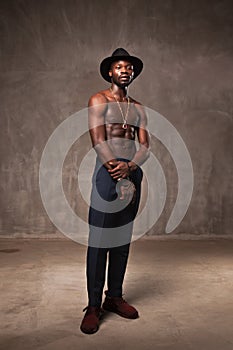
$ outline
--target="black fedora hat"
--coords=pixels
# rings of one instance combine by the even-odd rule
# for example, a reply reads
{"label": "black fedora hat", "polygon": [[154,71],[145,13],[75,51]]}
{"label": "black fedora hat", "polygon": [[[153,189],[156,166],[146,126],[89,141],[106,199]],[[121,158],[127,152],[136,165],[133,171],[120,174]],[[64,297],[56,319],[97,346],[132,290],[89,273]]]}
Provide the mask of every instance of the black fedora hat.
{"label": "black fedora hat", "polygon": [[109,71],[112,63],[119,60],[126,60],[132,63],[132,64],[134,68],[134,79],[141,73],[143,66],[143,62],[138,58],[130,55],[125,49],[121,48],[117,48],[112,54],[112,56],[106,58],[101,62],[100,67],[100,72],[102,76],[106,81],[111,82],[111,78],[109,75]]}

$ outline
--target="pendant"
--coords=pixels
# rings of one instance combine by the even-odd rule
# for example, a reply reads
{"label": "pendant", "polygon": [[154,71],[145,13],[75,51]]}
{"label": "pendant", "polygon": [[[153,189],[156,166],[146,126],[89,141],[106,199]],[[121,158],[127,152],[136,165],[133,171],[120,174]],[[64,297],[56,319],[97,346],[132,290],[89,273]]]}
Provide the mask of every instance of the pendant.
{"label": "pendant", "polygon": [[124,129],[127,129],[127,123],[124,122],[122,125],[123,130]]}

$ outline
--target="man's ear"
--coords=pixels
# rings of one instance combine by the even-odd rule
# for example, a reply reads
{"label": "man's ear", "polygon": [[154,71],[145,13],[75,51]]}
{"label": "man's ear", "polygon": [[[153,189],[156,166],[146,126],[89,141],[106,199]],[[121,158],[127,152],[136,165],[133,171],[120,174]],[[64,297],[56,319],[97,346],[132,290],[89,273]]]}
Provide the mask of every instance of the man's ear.
{"label": "man's ear", "polygon": [[109,70],[109,76],[112,77],[112,72],[113,71]]}

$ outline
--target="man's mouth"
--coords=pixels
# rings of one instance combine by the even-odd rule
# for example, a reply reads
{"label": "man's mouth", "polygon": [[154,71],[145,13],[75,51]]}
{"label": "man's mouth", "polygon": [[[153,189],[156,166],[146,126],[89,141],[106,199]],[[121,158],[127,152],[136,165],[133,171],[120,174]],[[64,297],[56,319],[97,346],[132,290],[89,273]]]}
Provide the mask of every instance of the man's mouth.
{"label": "man's mouth", "polygon": [[129,79],[129,76],[120,76],[119,80],[125,81],[129,81],[130,77]]}

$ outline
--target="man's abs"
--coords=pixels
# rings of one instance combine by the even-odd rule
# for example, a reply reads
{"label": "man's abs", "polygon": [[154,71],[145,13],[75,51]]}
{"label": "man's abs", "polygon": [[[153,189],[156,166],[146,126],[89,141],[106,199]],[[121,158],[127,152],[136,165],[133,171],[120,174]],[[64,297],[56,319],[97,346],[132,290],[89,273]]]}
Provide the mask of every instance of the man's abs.
{"label": "man's abs", "polygon": [[112,151],[117,158],[121,158],[132,159],[136,151],[135,138],[135,127],[133,126],[128,125],[127,129],[123,129],[121,124],[107,124],[106,127],[107,142]]}

